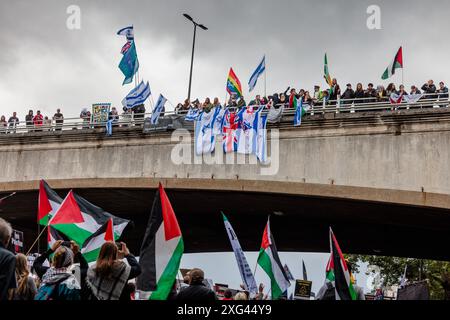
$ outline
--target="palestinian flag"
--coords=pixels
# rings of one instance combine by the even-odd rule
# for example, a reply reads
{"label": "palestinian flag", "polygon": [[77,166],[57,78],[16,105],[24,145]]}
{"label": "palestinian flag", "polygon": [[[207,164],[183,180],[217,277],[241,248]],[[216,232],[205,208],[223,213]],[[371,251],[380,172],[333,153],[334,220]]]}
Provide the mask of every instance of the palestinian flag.
{"label": "palestinian flag", "polygon": [[81,251],[88,263],[91,262],[96,261],[99,254],[101,248],[104,243],[109,241],[114,243],[115,237],[113,229],[113,219],[109,218],[106,223],[102,225],[99,229],[88,238],[83,245]]}
{"label": "palestinian flag", "polygon": [[269,277],[271,281],[271,285],[272,299],[275,300],[281,297],[288,288],[290,286],[290,282],[283,266],[280,261],[274,240],[270,230],[270,216],[267,223],[265,228],[262,240],[261,248],[259,254],[257,262],[261,267],[265,271]]}
{"label": "palestinian flag", "polygon": [[43,179],[40,182],[38,204],[38,215],[37,219],[39,225],[47,226],[49,220],[56,212],[60,206],[63,201],[63,199],[52,189],[49,186]]}
{"label": "palestinian flag", "polygon": [[325,52],[324,63],[324,78],[329,86],[332,87],[332,81],[331,77],[329,73],[327,57],[327,55]]}
{"label": "palestinian flag", "polygon": [[393,60],[384,72],[382,76],[382,79],[385,80],[389,78],[393,75],[395,74],[395,70],[399,68],[403,68],[403,62],[402,47],[400,47],[398,51]]}
{"label": "palestinian flag", "polygon": [[48,226],[47,229],[47,238],[48,248],[52,248],[51,247],[56,241],[60,240],[64,241],[68,241],[69,240],[66,236],[59,232],[57,230],[50,226]]}
{"label": "palestinian flag", "polygon": [[52,227],[61,232],[71,240],[75,241],[78,245],[82,246],[88,238],[94,234],[104,224],[111,218],[113,218],[115,238],[119,238],[127,225],[130,221],[115,216],[92,204],[72,191],[70,191],[55,214],[50,220],[49,223]]}
{"label": "palestinian flag", "polygon": [[326,281],[333,282],[335,289],[335,294],[336,300],[356,300],[357,296],[356,292],[354,288],[351,280],[351,276],[341,250],[332,230],[330,229],[330,248],[331,254],[329,260],[327,264],[326,273]]}
{"label": "palestinian flag", "polygon": [[140,263],[142,271],[136,282],[136,288],[142,292],[144,296],[149,293],[149,299],[154,300],[166,300],[174,284],[179,268],[182,255],[184,251],[184,244],[182,236],[174,211],[162,185],[160,184],[156,193],[152,209],[140,251]]}

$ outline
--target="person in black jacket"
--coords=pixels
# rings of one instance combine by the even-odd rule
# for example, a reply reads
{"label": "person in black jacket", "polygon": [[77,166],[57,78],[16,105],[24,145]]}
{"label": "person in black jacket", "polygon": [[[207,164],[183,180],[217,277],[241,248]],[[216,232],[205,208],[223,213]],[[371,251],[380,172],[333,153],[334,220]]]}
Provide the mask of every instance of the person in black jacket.
{"label": "person in black jacket", "polygon": [[[131,255],[125,243],[121,242],[117,245],[113,242],[105,242],[102,246],[95,265],[88,268],[86,281],[92,293],[90,299],[95,300],[131,300],[130,296],[131,292],[127,286],[128,280],[135,278],[141,273],[141,268],[135,257]],[[127,264],[119,258],[127,259]],[[120,251],[118,247],[120,245]]]}
{"label": "person in black jacket", "polygon": [[16,265],[16,259],[13,253],[6,249],[11,238],[12,230],[11,226],[8,222],[1,218],[0,219],[0,302],[4,300],[8,300],[10,297],[10,290],[15,289],[16,287],[15,269]]}
{"label": "person in black jacket", "polygon": [[428,95],[424,98],[427,99],[436,99],[437,97],[437,96],[432,94],[436,93],[436,87],[434,84],[433,80],[430,80],[425,84],[421,88],[425,94],[427,94]]}
{"label": "person in black jacket", "polygon": [[[367,102],[367,100],[364,100],[365,96],[365,92],[363,88],[362,83],[358,83],[356,89],[355,93],[354,94],[355,100],[355,104],[361,104]],[[358,100],[358,98],[360,99],[362,100]]]}
{"label": "person in black jacket", "polygon": [[204,282],[204,273],[201,269],[195,268],[189,271],[190,281],[189,286],[183,289],[179,292],[175,298],[176,301],[213,301],[218,300],[214,292],[205,286]]}
{"label": "person in black jacket", "polygon": [[352,104],[353,100],[355,97],[355,93],[353,89],[352,88],[351,84],[347,84],[346,89],[342,95],[341,98],[343,100],[342,104]]}

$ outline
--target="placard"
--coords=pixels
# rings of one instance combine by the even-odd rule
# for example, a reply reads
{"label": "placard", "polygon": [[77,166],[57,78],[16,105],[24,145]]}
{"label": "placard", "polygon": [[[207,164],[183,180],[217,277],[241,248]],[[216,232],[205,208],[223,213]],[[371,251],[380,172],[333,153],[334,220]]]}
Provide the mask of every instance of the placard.
{"label": "placard", "polygon": [[92,107],[92,114],[91,112],[92,119],[92,123],[105,123],[108,121],[110,109],[111,107],[111,103],[101,103],[97,104],[93,104]]}
{"label": "placard", "polygon": [[296,281],[294,295],[295,299],[310,300],[311,295],[312,283],[311,281],[297,279]]}

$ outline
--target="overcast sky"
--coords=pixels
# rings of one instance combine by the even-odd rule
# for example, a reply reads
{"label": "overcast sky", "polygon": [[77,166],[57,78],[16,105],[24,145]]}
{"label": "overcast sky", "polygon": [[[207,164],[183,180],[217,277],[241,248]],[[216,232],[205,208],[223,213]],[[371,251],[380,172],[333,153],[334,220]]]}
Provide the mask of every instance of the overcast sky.
{"label": "overcast sky", "polygon": [[[149,81],[155,100],[161,92],[169,99],[168,109],[187,96],[193,27],[181,14],[186,12],[208,27],[208,31],[198,30],[192,91],[193,98],[218,97],[223,100],[225,96],[225,83],[228,70],[231,65],[243,84],[243,91],[248,94],[248,79],[263,55],[266,54],[267,92],[284,91],[287,86],[310,89],[316,84],[325,85],[323,78],[323,54],[328,51],[331,76],[336,77],[341,85],[358,82],[382,84],[380,77],[400,45],[404,45],[405,83],[420,85],[431,77],[436,81],[447,80],[446,70],[450,70],[450,45],[446,38],[450,24],[447,17],[450,7],[449,1],[380,1],[317,1],[286,0],[282,1],[191,0],[137,1],[18,0],[0,2],[1,43],[0,58],[0,114],[8,115],[17,110],[22,121],[27,110],[31,108],[52,115],[57,107],[61,107],[66,116],[78,116],[81,108],[100,102],[110,102],[117,107],[133,85],[122,86],[123,76],[118,68],[121,57],[120,50],[126,39],[115,34],[122,27],[133,24],[140,65],[140,77]],[[371,3],[381,7],[381,30],[369,30],[366,25],[368,7]],[[77,4],[81,10],[81,30],[69,30],[66,26],[68,5]],[[262,78],[254,92],[264,93]],[[392,79],[400,84],[401,72]]]}
{"label": "overcast sky", "polygon": [[[139,77],[149,81],[154,99],[162,92],[168,99],[167,110],[186,98],[187,92],[193,33],[192,24],[183,17],[181,13],[187,13],[208,27],[208,31],[198,30],[192,90],[192,98],[218,97],[223,101],[228,70],[232,66],[243,85],[244,94],[249,101],[247,81],[264,54],[266,58],[267,94],[284,91],[288,86],[312,90],[314,84],[325,85],[323,78],[323,55],[328,52],[330,72],[342,86],[349,82],[355,86],[356,82],[382,84],[381,75],[393,58],[400,45],[404,48],[404,76],[406,85],[421,85],[428,79],[448,81],[450,43],[448,39],[450,2],[446,0],[426,1],[382,1],[378,0],[322,1],[280,0],[276,1],[236,0],[171,0],[158,1],[26,0],[2,1],[0,3],[0,22],[2,29],[0,36],[0,115],[10,116],[13,111],[17,111],[22,121],[28,109],[40,110],[46,115],[52,115],[59,106],[67,117],[77,117],[81,109],[100,102],[109,102],[118,107],[124,96],[132,89],[132,85],[122,86],[123,76],[118,67],[121,57],[120,50],[126,39],[115,34],[120,28],[133,24],[135,29],[135,39],[140,65]],[[240,281],[233,254],[222,254],[218,257],[203,255],[186,255],[182,262],[185,267],[203,267],[209,277],[237,288]],[[301,276],[300,259],[304,257],[314,282],[314,292],[322,284],[327,255],[283,254],[281,258],[289,264],[295,276]],[[381,9],[381,30],[369,30],[366,26],[368,5],[377,4]],[[70,5],[78,5],[81,10],[81,30],[69,30],[65,24],[70,15],[65,12]],[[254,93],[264,93],[263,79],[260,79]],[[254,265],[257,257],[256,253],[248,255],[250,264]],[[401,71],[392,78],[398,85],[401,81]],[[366,278],[361,274],[359,284],[365,286]],[[257,281],[263,281],[263,275],[257,272]]]}

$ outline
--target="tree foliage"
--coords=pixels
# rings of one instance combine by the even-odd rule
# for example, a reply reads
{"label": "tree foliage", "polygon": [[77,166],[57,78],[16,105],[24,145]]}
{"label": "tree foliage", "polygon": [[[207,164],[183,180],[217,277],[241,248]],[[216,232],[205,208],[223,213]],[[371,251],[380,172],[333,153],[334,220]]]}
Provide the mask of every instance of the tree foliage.
{"label": "tree foliage", "polygon": [[369,265],[378,266],[383,286],[398,285],[404,273],[406,265],[406,278],[410,282],[428,279],[429,283],[430,295],[431,299],[443,299],[450,300],[450,262],[437,261],[429,260],[379,256],[359,255],[347,255],[348,260],[352,263],[354,272],[359,272],[359,262],[367,263]]}

